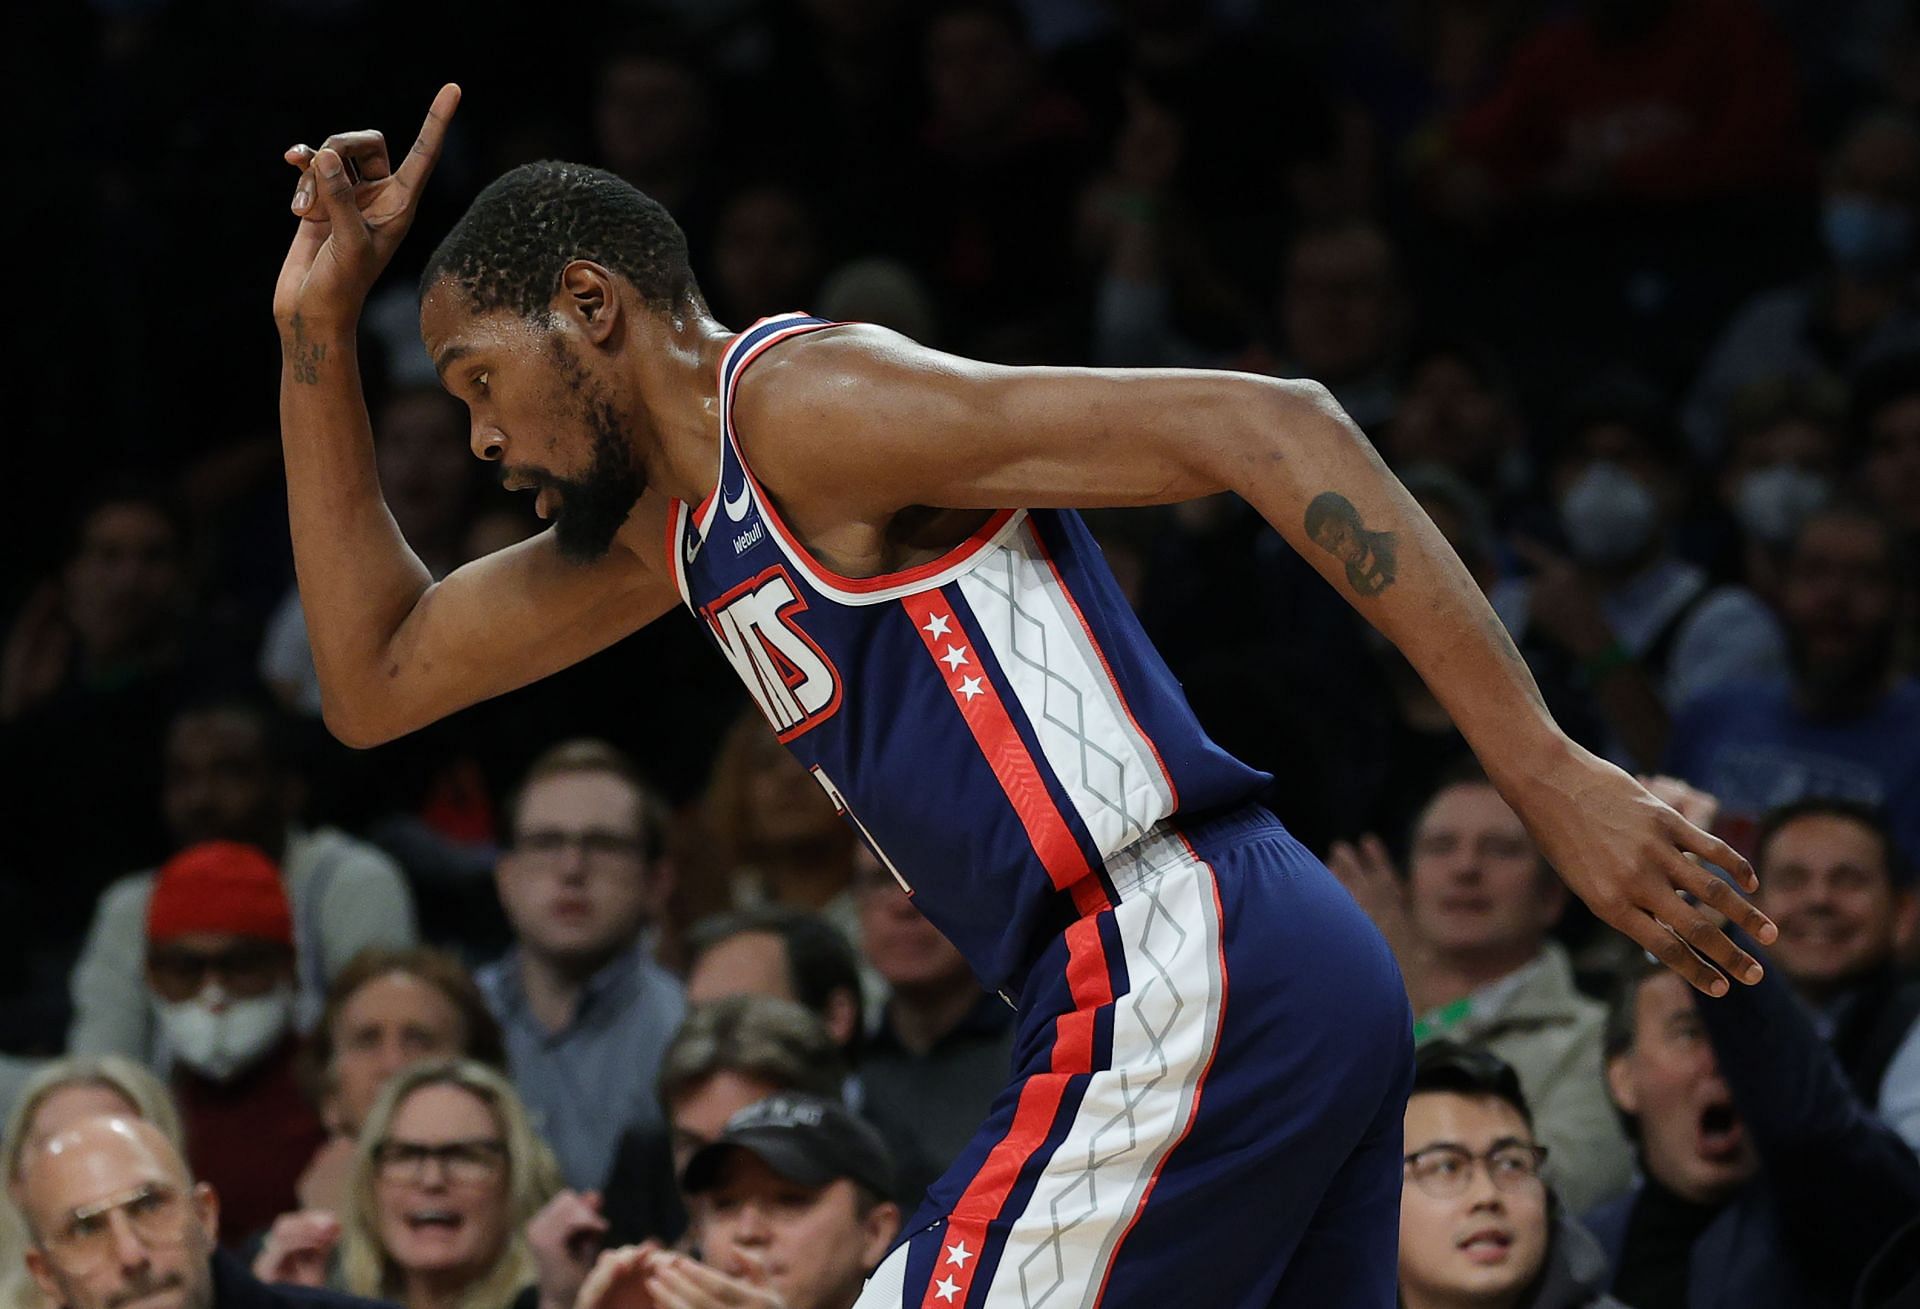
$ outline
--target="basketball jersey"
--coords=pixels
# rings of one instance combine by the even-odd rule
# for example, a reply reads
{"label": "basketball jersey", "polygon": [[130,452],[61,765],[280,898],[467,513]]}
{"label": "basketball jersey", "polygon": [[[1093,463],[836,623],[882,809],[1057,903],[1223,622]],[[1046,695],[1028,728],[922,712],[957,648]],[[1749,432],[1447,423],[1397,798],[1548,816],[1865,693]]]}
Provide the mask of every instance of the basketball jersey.
{"label": "basketball jersey", "polygon": [[1112,892],[1103,862],[1181,812],[1196,814],[1245,802],[1270,781],[1208,740],[1174,678],[1147,639],[1078,514],[1057,510],[1001,510],[940,558],[900,572],[856,580],[831,572],[789,530],[742,456],[731,408],[743,373],[768,347],[834,323],[790,313],[762,320],[735,338],[719,362],[721,474],[714,492],[698,507],[676,500],[669,507],[667,548],[680,594],[776,732],[902,885],[989,987],[1017,992],[1033,954],[1083,907]]}

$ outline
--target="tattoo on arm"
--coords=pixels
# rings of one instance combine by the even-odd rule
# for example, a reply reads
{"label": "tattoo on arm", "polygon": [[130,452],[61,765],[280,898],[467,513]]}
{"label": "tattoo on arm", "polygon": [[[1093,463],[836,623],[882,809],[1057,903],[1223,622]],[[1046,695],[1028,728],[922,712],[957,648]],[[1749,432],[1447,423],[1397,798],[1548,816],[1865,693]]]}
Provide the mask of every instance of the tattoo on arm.
{"label": "tattoo on arm", "polygon": [[1392,585],[1396,575],[1396,538],[1393,532],[1368,530],[1361,522],[1357,511],[1348,499],[1333,490],[1316,495],[1305,512],[1305,530],[1319,547],[1342,561],[1349,583],[1360,596],[1377,595]]}
{"label": "tattoo on arm", "polygon": [[319,368],[326,360],[328,348],[326,344],[308,341],[302,317],[296,313],[292,319],[293,338],[288,355],[291,376],[296,383],[310,385],[319,383]]}

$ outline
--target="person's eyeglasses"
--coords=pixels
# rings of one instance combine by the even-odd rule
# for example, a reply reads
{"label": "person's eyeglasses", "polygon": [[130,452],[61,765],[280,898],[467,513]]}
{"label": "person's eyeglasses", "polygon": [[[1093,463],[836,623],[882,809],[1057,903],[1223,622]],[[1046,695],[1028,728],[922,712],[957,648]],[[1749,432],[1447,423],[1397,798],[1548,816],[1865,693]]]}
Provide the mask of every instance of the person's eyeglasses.
{"label": "person's eyeglasses", "polygon": [[210,976],[217,977],[224,989],[241,996],[259,995],[270,989],[282,973],[291,953],[286,947],[264,942],[242,942],[218,951],[198,951],[174,945],[157,945],[148,950],[147,967],[156,990],[169,998],[181,999],[199,995]]}
{"label": "person's eyeglasses", "polygon": [[1438,1144],[1404,1156],[1405,1176],[1429,1195],[1438,1198],[1454,1198],[1469,1190],[1476,1164],[1483,1164],[1496,1190],[1512,1191],[1539,1179],[1548,1152],[1544,1146],[1519,1142],[1506,1142],[1495,1146],[1483,1154],[1476,1154],[1456,1145]]}
{"label": "person's eyeglasses", "polygon": [[43,1240],[44,1249],[69,1273],[82,1277],[114,1258],[115,1236],[110,1214],[120,1209],[136,1239],[147,1248],[178,1248],[187,1238],[187,1197],[174,1189],[149,1184],[72,1210],[65,1222]]}
{"label": "person's eyeglasses", "polygon": [[552,829],[538,829],[520,833],[515,842],[515,848],[522,853],[546,861],[555,860],[571,849],[578,849],[583,859],[589,863],[606,862],[639,854],[643,848],[641,838],[607,830],[592,830],[576,833]]}
{"label": "person's eyeglasses", "polygon": [[506,1150],[503,1142],[491,1139],[477,1139],[434,1144],[389,1139],[378,1144],[373,1155],[379,1178],[394,1182],[418,1182],[426,1180],[429,1163],[437,1163],[448,1184],[472,1186],[491,1182],[504,1166]]}

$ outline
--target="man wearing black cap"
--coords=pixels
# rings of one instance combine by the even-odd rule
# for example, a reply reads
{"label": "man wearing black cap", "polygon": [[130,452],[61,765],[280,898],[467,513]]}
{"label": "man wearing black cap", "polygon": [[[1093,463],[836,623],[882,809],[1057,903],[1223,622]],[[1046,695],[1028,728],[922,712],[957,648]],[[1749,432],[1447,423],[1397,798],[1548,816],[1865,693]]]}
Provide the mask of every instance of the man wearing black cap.
{"label": "man wearing black cap", "polygon": [[727,1305],[780,1305],[787,1309],[851,1309],[866,1279],[890,1247],[902,1221],[899,1207],[884,1198],[893,1186],[893,1164],[879,1135],[837,1101],[783,1093],[760,1101],[734,1114],[718,1137],[691,1157],[682,1184],[694,1210],[694,1231],[702,1256],[697,1260],[646,1244],[604,1254],[581,1292],[576,1309],[650,1309],[663,1303],[706,1309]]}

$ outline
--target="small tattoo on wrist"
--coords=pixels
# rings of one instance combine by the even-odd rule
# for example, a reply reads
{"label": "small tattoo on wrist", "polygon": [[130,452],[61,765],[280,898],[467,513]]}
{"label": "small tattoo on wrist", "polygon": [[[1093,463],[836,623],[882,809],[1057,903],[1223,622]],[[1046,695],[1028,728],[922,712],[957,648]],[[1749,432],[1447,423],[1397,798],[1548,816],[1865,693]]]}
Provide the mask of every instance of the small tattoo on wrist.
{"label": "small tattoo on wrist", "polygon": [[288,361],[292,379],[297,383],[307,385],[317,384],[319,380],[319,368],[327,360],[328,348],[327,344],[308,341],[302,317],[296,313],[292,319],[293,340],[288,351]]}

